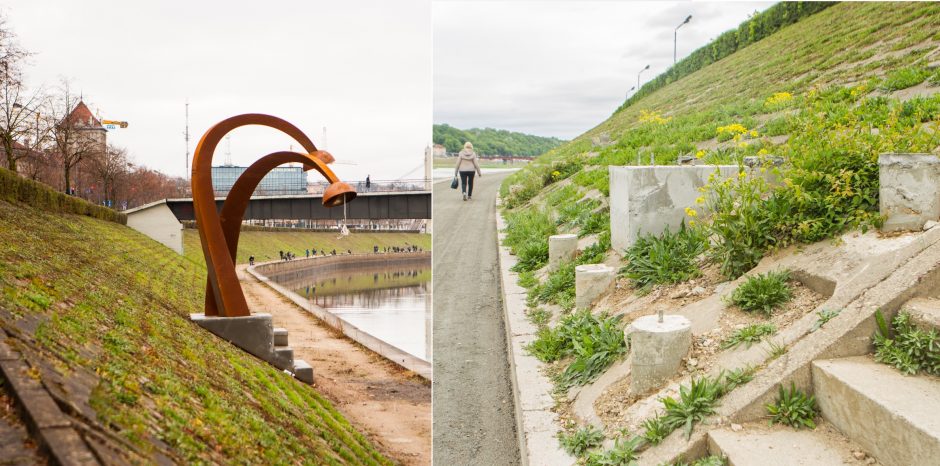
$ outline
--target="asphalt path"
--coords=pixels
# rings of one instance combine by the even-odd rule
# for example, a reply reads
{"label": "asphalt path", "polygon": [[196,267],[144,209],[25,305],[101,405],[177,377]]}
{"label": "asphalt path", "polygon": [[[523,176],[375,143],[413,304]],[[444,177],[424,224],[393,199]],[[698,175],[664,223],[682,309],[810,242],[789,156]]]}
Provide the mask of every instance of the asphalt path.
{"label": "asphalt path", "polygon": [[434,371],[432,389],[433,429],[433,465],[520,465],[509,372],[500,288],[495,225],[495,201],[500,183],[508,173],[477,176],[473,200],[463,201],[459,191],[450,189],[450,182],[435,183],[433,193],[433,358]]}

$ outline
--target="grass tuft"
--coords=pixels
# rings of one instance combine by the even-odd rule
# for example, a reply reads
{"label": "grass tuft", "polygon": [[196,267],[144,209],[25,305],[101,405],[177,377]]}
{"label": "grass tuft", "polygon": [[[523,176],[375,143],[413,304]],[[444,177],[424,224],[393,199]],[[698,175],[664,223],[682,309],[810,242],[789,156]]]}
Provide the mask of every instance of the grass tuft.
{"label": "grass tuft", "polygon": [[731,294],[731,303],[738,306],[746,312],[759,312],[769,316],[774,310],[790,300],[793,296],[787,281],[791,278],[788,271],[775,271],[750,277]]}

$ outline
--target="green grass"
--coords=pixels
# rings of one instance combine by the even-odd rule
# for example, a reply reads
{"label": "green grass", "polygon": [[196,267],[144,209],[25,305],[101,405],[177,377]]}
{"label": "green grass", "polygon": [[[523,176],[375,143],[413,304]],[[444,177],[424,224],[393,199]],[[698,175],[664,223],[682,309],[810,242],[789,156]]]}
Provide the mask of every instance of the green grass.
{"label": "green grass", "polygon": [[202,263],[177,254],[126,226],[82,216],[56,214],[0,201],[0,291],[0,325],[15,335],[23,328],[35,328],[31,344],[54,378],[66,379],[84,374],[96,380],[86,400],[78,393],[68,393],[69,401],[94,413],[93,423],[104,432],[127,441],[132,448],[125,451],[128,463],[151,462],[159,451],[175,463],[256,464],[391,464],[325,399],[313,388],[221,341],[188,320],[188,315],[202,311],[206,272]]}
{"label": "green grass", "polygon": [[779,388],[778,397],[775,403],[766,406],[770,419],[769,424],[779,423],[798,429],[806,427],[812,429],[816,429],[815,418],[818,414],[818,410],[814,396],[808,395],[799,389],[798,390],[792,382],[790,389],[784,389],[782,385]]}
{"label": "green grass", "polygon": [[619,316],[609,317],[605,315],[595,316],[585,310],[566,315],[554,328],[544,326],[538,330],[536,339],[525,347],[529,353],[544,362],[555,362],[569,357],[573,360],[554,378],[558,388],[565,389],[578,385],[583,385],[592,381],[629,350],[624,339]]}
{"label": "green grass", "polygon": [[589,455],[585,462],[585,466],[629,466],[637,464],[637,452],[641,445],[642,439],[637,436],[632,438],[620,438],[616,439],[612,448],[603,452],[594,452]]}
{"label": "green grass", "polygon": [[881,89],[888,92],[905,89],[919,84],[925,81],[932,74],[932,70],[923,67],[913,66],[896,70],[888,74],[882,84]]}
{"label": "green grass", "polygon": [[[354,253],[373,253],[373,246],[397,246],[404,247],[414,245],[430,252],[432,243],[430,234],[388,232],[370,233],[354,232],[345,237],[339,237],[338,233],[301,231],[292,232],[274,231],[242,231],[240,234],[236,262],[240,264],[248,263],[249,256],[254,255],[257,262],[262,262],[279,259],[279,251],[292,252],[298,257],[305,257],[305,250],[314,248],[328,252],[336,248],[338,253],[350,250]],[[204,264],[204,258],[197,229],[185,229],[183,235],[184,254],[189,259],[195,262]]]}
{"label": "green grass", "polygon": [[788,271],[773,271],[748,277],[746,281],[735,289],[730,298],[731,303],[739,307],[746,312],[758,312],[769,316],[773,311],[792,299],[792,293],[788,282],[790,276]]}
{"label": "green grass", "polygon": [[762,324],[754,324],[735,331],[721,343],[721,348],[724,349],[734,348],[743,344],[749,347],[755,343],[759,342],[766,336],[775,334],[777,330],[774,324],[764,323]]}
{"label": "green grass", "polygon": [[547,211],[531,209],[512,213],[506,217],[507,226],[506,231],[505,243],[519,260],[512,270],[517,272],[532,271],[540,268],[548,261],[548,238],[557,232],[555,223]]}

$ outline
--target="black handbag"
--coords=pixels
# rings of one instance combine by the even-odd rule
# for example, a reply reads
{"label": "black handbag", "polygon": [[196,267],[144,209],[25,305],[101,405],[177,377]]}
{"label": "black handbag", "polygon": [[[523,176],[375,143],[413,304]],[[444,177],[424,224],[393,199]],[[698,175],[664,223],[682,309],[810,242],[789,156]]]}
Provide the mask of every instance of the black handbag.
{"label": "black handbag", "polygon": [[458,178],[455,174],[450,187],[453,189],[457,189],[459,185]]}

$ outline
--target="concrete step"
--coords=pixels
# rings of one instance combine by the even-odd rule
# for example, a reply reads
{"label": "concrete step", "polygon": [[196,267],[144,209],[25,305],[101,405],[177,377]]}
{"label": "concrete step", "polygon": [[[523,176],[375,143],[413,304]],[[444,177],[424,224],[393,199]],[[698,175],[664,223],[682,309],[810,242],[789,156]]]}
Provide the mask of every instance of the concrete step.
{"label": "concrete step", "polygon": [[738,433],[728,428],[716,429],[708,432],[708,452],[712,455],[722,455],[727,457],[729,466],[823,466],[849,464],[869,464],[867,455],[856,445],[844,437],[832,426],[822,422],[813,430],[797,430],[784,426],[769,427],[764,423],[746,424]]}
{"label": "concrete step", "polygon": [[284,328],[274,328],[273,330],[274,342],[274,346],[288,346],[288,330]]}
{"label": "concrete step", "polygon": [[313,368],[306,362],[302,360],[295,360],[293,368],[293,373],[294,377],[303,382],[310,384],[314,384],[314,379]]}
{"label": "concrete step", "polygon": [[276,367],[283,370],[291,370],[294,366],[294,362],[293,349],[285,346],[278,346],[274,348],[274,356],[272,361],[269,361]]}
{"label": "concrete step", "polygon": [[926,329],[935,329],[940,331],[940,299],[932,298],[915,298],[910,300],[901,307],[902,311],[908,311],[912,316],[912,322],[919,327]]}
{"label": "concrete step", "polygon": [[906,376],[891,366],[877,363],[867,356],[839,359],[813,361],[812,374],[815,396],[824,417],[883,464],[889,466],[940,464],[940,379],[926,376]]}

